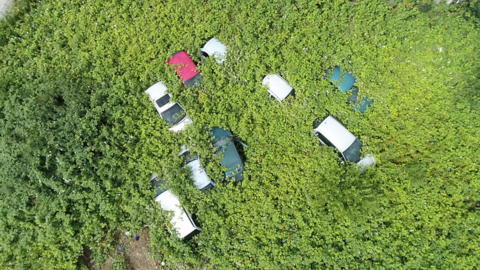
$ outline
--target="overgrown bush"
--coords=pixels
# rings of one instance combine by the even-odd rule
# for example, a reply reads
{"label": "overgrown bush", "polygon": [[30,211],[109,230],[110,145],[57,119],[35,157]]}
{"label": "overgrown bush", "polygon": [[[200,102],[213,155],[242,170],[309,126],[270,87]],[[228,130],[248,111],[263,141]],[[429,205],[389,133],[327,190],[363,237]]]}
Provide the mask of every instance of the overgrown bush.
{"label": "overgrown bush", "polygon": [[[411,2],[399,3],[394,8],[385,1],[192,1],[84,1],[48,0],[24,6],[14,18],[0,23],[0,195],[0,266],[5,269],[74,269],[85,244],[97,254],[110,247],[117,229],[150,226],[152,251],[160,253],[168,265],[196,268],[200,265],[218,269],[420,268],[473,269],[479,264],[480,190],[478,155],[480,141],[479,100],[479,21],[461,6],[438,5],[423,13]],[[378,164],[362,175],[353,164],[339,165],[335,149],[321,146],[311,132],[313,119],[326,115],[328,110],[365,144],[364,152],[374,154]],[[204,232],[187,243],[168,232],[169,219],[152,200],[154,192],[147,180],[153,171],[166,180],[190,212],[195,214]],[[240,184],[222,184],[222,170],[212,148],[209,131],[214,125],[228,128],[251,147],[245,150],[246,179]],[[161,79],[194,122],[184,133],[171,133],[143,91]],[[356,77],[360,95],[375,99],[373,107],[364,114],[352,111],[353,105],[346,104],[347,97],[323,78],[325,69],[339,64]],[[205,77],[201,88],[186,89],[166,60],[176,50],[187,50]],[[183,143],[199,153],[210,177],[217,182],[216,190],[197,191],[178,154]],[[280,73],[296,90],[296,99],[284,104],[271,100],[261,82],[265,74]],[[228,46],[227,61],[219,65],[212,59],[202,60],[199,48],[213,35]]]}

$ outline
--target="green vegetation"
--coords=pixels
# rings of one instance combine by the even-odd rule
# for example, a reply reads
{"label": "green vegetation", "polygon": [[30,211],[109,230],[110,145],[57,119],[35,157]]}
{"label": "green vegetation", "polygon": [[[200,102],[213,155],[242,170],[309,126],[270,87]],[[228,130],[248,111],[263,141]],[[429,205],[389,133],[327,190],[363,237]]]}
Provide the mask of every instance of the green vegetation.
{"label": "green vegetation", "polygon": [[[480,148],[480,42],[479,20],[469,6],[428,5],[430,1],[423,1],[421,7],[411,1],[392,6],[386,1],[275,1],[259,0],[238,2],[230,0],[191,1],[47,0],[17,5],[16,13],[0,24],[0,269],[76,269],[85,246],[92,247],[94,259],[100,263],[114,246],[117,230],[150,228],[152,254],[162,253],[161,260],[172,266],[181,265],[195,269],[202,265],[217,269],[425,268],[448,269],[473,269],[480,265]],[[339,165],[335,149],[321,146],[311,132],[313,120],[328,110],[365,144],[365,150],[374,155],[378,163],[361,176],[353,164]],[[195,214],[204,231],[189,242],[183,242],[168,232],[168,218],[153,201],[154,192],[147,180],[153,171],[166,180],[190,212]],[[209,130],[214,126],[226,127],[251,146],[246,151],[246,179],[240,184],[222,184],[223,171],[211,145]],[[183,134],[170,132],[143,90],[162,79],[194,122]],[[360,95],[376,99],[372,109],[363,114],[353,111],[345,95],[323,78],[325,70],[338,64],[356,76]],[[219,183],[217,189],[197,191],[177,154],[184,143],[200,154],[210,176]],[[166,60],[175,50],[187,50],[205,77],[201,88],[186,89]],[[297,99],[283,105],[269,98],[261,78],[270,73],[279,73],[296,89]],[[229,47],[228,60],[219,66],[213,59],[202,60],[199,48],[213,35]]]}

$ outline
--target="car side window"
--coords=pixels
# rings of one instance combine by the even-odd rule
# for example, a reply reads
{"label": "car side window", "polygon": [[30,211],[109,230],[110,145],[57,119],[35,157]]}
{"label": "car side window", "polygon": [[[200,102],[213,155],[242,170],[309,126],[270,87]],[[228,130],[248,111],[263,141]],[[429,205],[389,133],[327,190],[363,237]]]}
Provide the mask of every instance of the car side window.
{"label": "car side window", "polygon": [[333,146],[333,145],[326,137],[321,134],[322,133],[317,132],[316,134],[323,143],[329,146]]}
{"label": "car side window", "polygon": [[292,89],[292,90],[286,98],[285,96],[285,101],[286,99],[287,103],[291,103],[293,99],[297,98],[296,97],[295,89]]}

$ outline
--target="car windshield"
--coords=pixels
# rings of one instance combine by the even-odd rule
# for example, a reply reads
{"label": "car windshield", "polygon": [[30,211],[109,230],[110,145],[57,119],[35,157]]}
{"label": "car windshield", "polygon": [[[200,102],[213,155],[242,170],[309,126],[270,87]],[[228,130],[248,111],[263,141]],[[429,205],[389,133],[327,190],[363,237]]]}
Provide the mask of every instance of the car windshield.
{"label": "car windshield", "polygon": [[168,123],[175,124],[182,120],[185,116],[185,113],[182,107],[177,103],[171,107],[167,110],[161,113],[162,118],[166,120]]}
{"label": "car windshield", "polygon": [[321,122],[324,120],[320,118],[316,118],[313,122],[313,129],[319,128],[318,127],[321,123]]}
{"label": "car windshield", "polygon": [[156,187],[156,192],[155,197],[156,197],[161,194],[167,190],[166,181],[162,180],[158,180],[158,178],[155,178],[152,184],[155,189]]}
{"label": "car windshield", "polygon": [[295,99],[296,97],[295,89],[291,89],[293,90],[283,99],[287,100],[287,103],[291,103],[292,99]]}
{"label": "car windshield", "polygon": [[223,137],[219,139],[213,143],[213,146],[218,148],[223,147],[229,144],[231,144],[232,140],[230,137]]}
{"label": "car windshield", "polygon": [[352,93],[350,97],[348,98],[347,102],[350,103],[355,103],[357,100],[359,90],[358,87],[354,86],[352,89]]}
{"label": "car windshield", "polygon": [[361,155],[360,151],[363,145],[358,139],[355,139],[355,140],[352,145],[343,152],[343,154],[346,160],[351,161],[356,163],[360,161],[360,155]]}
{"label": "car windshield", "polygon": [[195,76],[188,80],[184,82],[187,87],[196,87],[201,84],[203,78],[201,74],[199,73],[195,75]]}
{"label": "car windshield", "polygon": [[189,152],[189,153],[185,155],[185,163],[187,164],[198,159],[198,155],[192,154]]}
{"label": "car windshield", "polygon": [[215,147],[219,147],[215,145],[217,141],[218,140],[224,137],[228,137],[232,135],[231,131],[230,130],[217,127],[213,127],[211,130],[211,132],[213,136],[213,142],[215,146]]}

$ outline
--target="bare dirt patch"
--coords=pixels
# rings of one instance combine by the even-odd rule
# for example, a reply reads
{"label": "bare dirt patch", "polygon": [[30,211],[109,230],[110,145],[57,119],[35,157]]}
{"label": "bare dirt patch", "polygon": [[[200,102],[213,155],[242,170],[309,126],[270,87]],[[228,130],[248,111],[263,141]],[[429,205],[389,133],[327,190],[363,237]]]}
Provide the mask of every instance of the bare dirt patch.
{"label": "bare dirt patch", "polygon": [[120,236],[120,244],[125,247],[125,254],[126,260],[129,264],[134,270],[155,270],[154,262],[150,255],[148,250],[150,243],[150,238],[148,229],[146,229],[141,232],[138,232],[139,239],[138,241],[134,240],[132,236],[128,237],[124,236]]}
{"label": "bare dirt patch", "polygon": [[126,268],[134,270],[155,270],[155,262],[149,253],[150,238],[148,228],[142,231],[137,233],[138,237],[138,241],[133,238],[134,232],[130,232],[130,236],[126,236],[123,234],[119,234],[118,239],[118,245],[113,255],[102,265],[94,265],[90,264],[89,269],[100,270],[111,270],[116,262],[123,261]]}
{"label": "bare dirt patch", "polygon": [[111,270],[113,266],[113,259],[111,258],[109,258],[104,264],[102,268],[100,269],[103,270]]}

